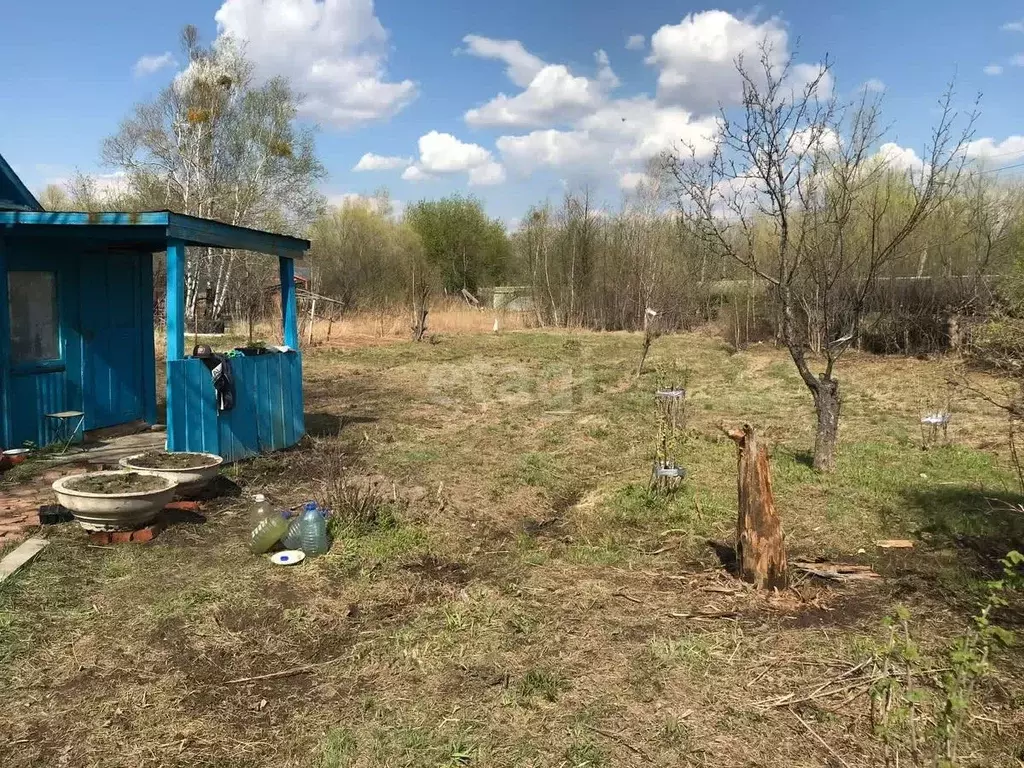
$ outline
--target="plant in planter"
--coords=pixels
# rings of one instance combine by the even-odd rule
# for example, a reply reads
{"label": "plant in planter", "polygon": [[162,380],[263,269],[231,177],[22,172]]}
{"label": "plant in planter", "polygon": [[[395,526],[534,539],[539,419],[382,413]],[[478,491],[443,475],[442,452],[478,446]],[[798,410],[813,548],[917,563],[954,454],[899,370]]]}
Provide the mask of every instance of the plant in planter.
{"label": "plant in planter", "polygon": [[218,473],[224,459],[216,454],[160,451],[152,451],[123,458],[119,463],[123,468],[154,474],[174,481],[177,485],[177,494],[184,495],[196,493],[208,484]]}
{"label": "plant in planter", "polygon": [[84,529],[97,531],[134,529],[145,525],[173,498],[177,485],[175,480],[149,473],[129,471],[100,471],[65,477],[54,482],[52,487],[60,504],[71,512]]}

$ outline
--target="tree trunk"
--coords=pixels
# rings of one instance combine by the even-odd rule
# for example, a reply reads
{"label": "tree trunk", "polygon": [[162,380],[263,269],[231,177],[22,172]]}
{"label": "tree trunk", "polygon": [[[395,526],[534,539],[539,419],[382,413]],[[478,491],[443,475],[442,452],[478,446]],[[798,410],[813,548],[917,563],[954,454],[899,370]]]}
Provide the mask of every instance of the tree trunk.
{"label": "tree trunk", "polygon": [[814,392],[814,399],[817,418],[817,423],[813,464],[814,469],[823,472],[831,472],[835,470],[841,401],[838,380],[830,378],[819,378],[818,386]]}
{"label": "tree trunk", "polygon": [[427,322],[428,310],[419,306],[414,309],[414,322],[412,329],[413,340],[418,342],[422,340],[427,330]]}
{"label": "tree trunk", "polygon": [[764,446],[757,441],[753,428],[748,424],[741,429],[727,433],[738,445],[738,510],[736,544],[737,569],[739,577],[754,584],[757,588],[782,589],[788,587],[788,565],[780,519],[775,508],[767,452]]}

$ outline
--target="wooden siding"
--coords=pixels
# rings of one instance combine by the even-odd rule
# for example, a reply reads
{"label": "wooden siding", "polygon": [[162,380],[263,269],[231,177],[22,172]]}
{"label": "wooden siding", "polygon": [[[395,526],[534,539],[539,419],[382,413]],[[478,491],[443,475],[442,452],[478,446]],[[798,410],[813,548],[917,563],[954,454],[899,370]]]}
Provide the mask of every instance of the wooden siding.
{"label": "wooden siding", "polygon": [[[46,424],[45,414],[63,410],[80,410],[86,413],[85,429],[109,426],[145,418],[155,420],[155,364],[152,303],[152,258],[150,254],[83,254],[68,243],[24,244],[0,243],[0,340],[0,447],[20,447],[26,440],[41,446],[53,441],[52,426]],[[45,270],[57,274],[60,360],[14,366],[9,359],[8,286],[7,275],[14,270]]]}
{"label": "wooden siding", "polygon": [[231,364],[235,387],[235,406],[231,411],[217,412],[211,374],[201,360],[192,358],[167,361],[168,400],[175,403],[174,412],[168,411],[168,450],[209,452],[223,456],[227,462],[293,446],[304,436],[301,354],[295,352],[284,353],[232,358]]}

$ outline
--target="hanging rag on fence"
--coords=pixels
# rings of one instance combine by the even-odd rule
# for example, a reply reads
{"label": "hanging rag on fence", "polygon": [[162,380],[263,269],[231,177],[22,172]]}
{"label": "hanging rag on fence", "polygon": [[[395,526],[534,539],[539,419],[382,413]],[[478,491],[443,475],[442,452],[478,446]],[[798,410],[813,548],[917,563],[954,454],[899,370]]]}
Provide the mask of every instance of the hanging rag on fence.
{"label": "hanging rag on fence", "polygon": [[194,356],[202,360],[211,373],[213,385],[216,395],[217,411],[228,411],[233,409],[235,401],[235,393],[234,380],[230,361],[227,356],[215,353],[208,347],[199,346],[194,349]]}

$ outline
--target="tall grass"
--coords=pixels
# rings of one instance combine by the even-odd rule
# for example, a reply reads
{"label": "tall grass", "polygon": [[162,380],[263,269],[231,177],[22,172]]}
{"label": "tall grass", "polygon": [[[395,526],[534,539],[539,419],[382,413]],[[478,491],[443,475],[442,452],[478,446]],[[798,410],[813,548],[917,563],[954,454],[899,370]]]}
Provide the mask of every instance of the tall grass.
{"label": "tall grass", "polygon": [[[316,319],[311,321],[308,306],[300,309],[300,335],[303,345],[320,345],[343,344],[346,339],[402,339],[411,337],[412,314],[408,309],[401,307],[388,307],[377,310],[364,310],[346,314],[333,318],[325,317],[318,312]],[[472,307],[462,302],[451,301],[432,305],[427,321],[427,334],[463,334],[492,333],[497,320],[499,330],[519,330],[537,327],[536,316],[530,312],[514,312]],[[270,317],[253,326],[256,339],[275,340],[280,338],[280,318]],[[228,330],[234,335],[246,334],[247,330],[243,323]]]}

